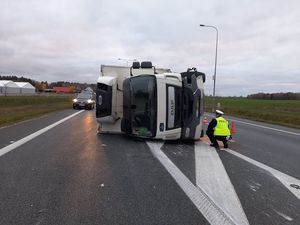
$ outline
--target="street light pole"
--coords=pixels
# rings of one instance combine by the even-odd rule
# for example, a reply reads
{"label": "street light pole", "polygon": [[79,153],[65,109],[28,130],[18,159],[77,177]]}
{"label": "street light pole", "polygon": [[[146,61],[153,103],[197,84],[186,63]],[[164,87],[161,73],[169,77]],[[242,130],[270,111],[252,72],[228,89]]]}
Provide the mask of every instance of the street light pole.
{"label": "street light pole", "polygon": [[215,94],[216,80],[216,76],[217,60],[218,44],[218,31],[217,27],[209,25],[200,24],[201,27],[208,27],[212,28],[216,30],[216,42],[215,57],[215,61],[214,74],[213,78],[214,82],[213,93],[213,107],[212,111],[214,112],[216,108],[216,101],[215,97],[216,98]]}

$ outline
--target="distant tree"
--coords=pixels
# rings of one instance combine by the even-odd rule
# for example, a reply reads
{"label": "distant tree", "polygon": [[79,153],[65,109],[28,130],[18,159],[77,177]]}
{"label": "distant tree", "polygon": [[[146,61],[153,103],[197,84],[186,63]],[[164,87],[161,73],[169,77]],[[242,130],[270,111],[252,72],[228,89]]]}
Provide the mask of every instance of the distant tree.
{"label": "distant tree", "polygon": [[258,99],[275,100],[300,100],[300,93],[296,93],[289,92],[285,93],[259,93],[248,95],[247,98],[252,99]]}

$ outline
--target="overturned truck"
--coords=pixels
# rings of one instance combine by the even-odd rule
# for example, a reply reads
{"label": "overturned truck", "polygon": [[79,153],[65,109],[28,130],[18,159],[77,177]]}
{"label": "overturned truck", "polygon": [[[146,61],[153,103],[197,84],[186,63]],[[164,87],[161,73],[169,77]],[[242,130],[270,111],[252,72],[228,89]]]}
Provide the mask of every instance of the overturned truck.
{"label": "overturned truck", "polygon": [[156,69],[151,62],[133,62],[132,67],[126,67],[105,65],[101,65],[101,73],[97,81],[96,102],[96,115],[99,126],[100,133],[117,133],[122,132],[136,137],[170,140],[180,139],[187,140],[198,140],[203,134],[202,123],[202,119],[204,112],[204,90],[205,74],[197,71],[196,68],[189,69],[185,72],[179,73],[173,73],[168,69]]}

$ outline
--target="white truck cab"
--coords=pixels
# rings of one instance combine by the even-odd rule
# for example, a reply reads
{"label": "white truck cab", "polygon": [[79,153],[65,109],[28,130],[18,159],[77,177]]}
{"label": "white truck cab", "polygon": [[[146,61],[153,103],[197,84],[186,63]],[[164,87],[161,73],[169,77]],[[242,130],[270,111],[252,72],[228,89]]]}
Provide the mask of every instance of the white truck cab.
{"label": "white truck cab", "polygon": [[98,79],[97,86],[96,116],[100,126],[100,132],[112,133],[113,132],[123,132],[129,135],[141,137],[168,140],[180,139],[189,140],[194,140],[199,139],[202,133],[202,117],[204,112],[203,105],[205,74],[199,72],[194,68],[182,73],[173,73],[167,69],[157,69],[153,67],[151,62],[134,62],[132,68],[101,65],[101,75]]}

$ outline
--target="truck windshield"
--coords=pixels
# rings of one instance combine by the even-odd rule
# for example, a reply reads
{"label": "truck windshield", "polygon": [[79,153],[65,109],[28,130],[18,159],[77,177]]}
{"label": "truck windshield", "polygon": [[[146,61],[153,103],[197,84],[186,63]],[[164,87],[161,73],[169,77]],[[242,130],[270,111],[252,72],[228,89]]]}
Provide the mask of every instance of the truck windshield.
{"label": "truck windshield", "polygon": [[147,137],[154,137],[156,134],[156,96],[157,98],[156,91],[156,80],[155,76],[151,75],[143,75],[141,76],[133,77],[130,79],[131,99],[131,107],[132,111],[131,115],[132,129],[132,133],[135,135]]}

